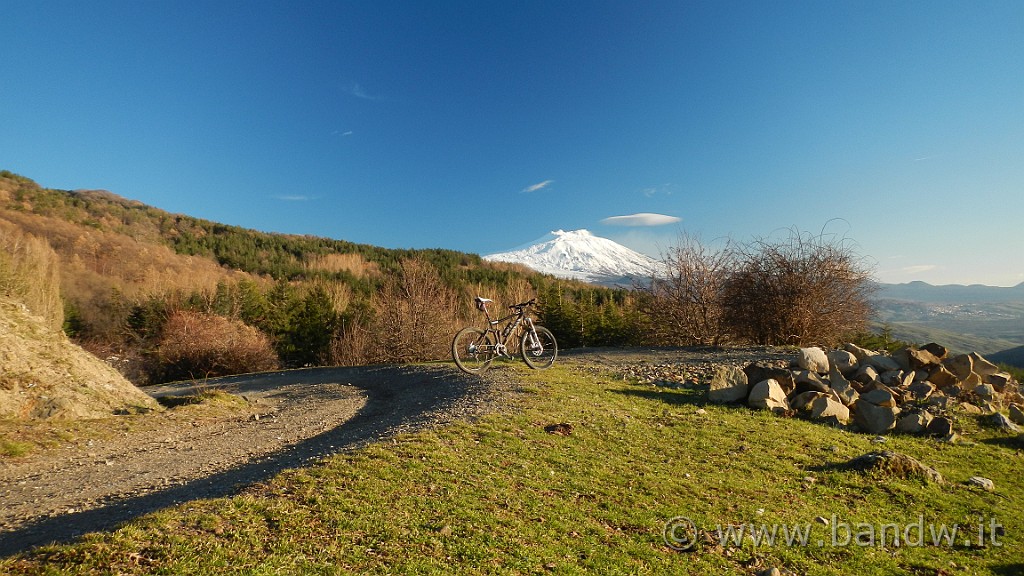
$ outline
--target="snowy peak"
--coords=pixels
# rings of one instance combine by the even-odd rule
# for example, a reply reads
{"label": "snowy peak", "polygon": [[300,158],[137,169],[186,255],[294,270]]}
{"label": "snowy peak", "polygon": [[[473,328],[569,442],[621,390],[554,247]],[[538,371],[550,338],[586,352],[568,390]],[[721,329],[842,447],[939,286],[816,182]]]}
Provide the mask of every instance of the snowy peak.
{"label": "snowy peak", "polygon": [[657,261],[608,239],[595,236],[586,229],[572,231],[556,230],[532,242],[505,252],[484,256],[485,260],[520,263],[540,272],[561,277],[599,283],[621,281],[626,277],[649,278],[659,265]]}

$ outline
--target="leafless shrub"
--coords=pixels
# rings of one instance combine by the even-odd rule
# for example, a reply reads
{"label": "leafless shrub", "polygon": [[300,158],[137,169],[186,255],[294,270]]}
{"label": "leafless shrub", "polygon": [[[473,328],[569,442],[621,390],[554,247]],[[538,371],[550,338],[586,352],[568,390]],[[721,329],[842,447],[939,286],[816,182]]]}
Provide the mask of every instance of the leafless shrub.
{"label": "leafless shrub", "polygon": [[457,325],[455,291],[443,283],[437,271],[430,263],[415,259],[402,261],[399,272],[386,278],[382,286],[371,300],[371,318],[344,325],[339,336],[332,344],[331,351],[332,360],[339,364],[400,363],[438,359],[447,357],[451,338]]}
{"label": "leafless shrub", "polygon": [[348,322],[342,326],[337,336],[332,340],[329,350],[329,360],[333,365],[350,366],[355,366],[373,364],[381,361],[382,356],[375,341],[374,335],[369,328],[357,322]]}
{"label": "leafless shrub", "polygon": [[835,344],[846,335],[865,329],[871,312],[869,298],[872,288],[869,269],[847,239],[824,233],[813,235],[791,229],[787,238],[777,240],[759,239],[737,248],[737,264],[724,289],[723,304],[726,315],[725,320],[733,334],[742,339],[763,344],[795,344],[800,345]]}
{"label": "leafless shrub", "polygon": [[650,320],[650,329],[656,342],[672,345],[717,345],[725,343],[729,339],[725,329],[722,301],[724,288],[735,266],[734,253],[730,247],[712,249],[688,234],[682,234],[676,246],[672,247],[662,257],[661,275],[652,278],[649,284],[638,284],[637,288],[647,297],[642,298],[642,309]]}
{"label": "leafless shrub", "polygon": [[372,301],[377,314],[375,335],[385,362],[411,362],[441,358],[447,356],[451,337],[455,329],[456,307],[455,292],[443,283],[436,269],[430,264],[420,260],[403,260],[399,274],[389,277]]}
{"label": "leafless shrub", "polygon": [[276,369],[279,365],[278,358],[268,337],[260,331],[239,321],[215,315],[184,310],[171,312],[166,323],[157,354],[159,366],[160,379],[165,381],[174,379],[208,377]]}

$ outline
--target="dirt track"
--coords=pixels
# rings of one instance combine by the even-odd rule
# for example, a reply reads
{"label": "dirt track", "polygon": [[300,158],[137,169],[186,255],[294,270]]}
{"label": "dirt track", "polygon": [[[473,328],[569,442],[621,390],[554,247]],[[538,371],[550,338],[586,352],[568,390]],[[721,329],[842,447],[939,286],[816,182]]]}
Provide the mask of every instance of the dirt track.
{"label": "dirt track", "polygon": [[[512,404],[519,388],[512,370],[498,366],[483,377],[468,376],[448,364],[410,367],[318,368],[208,380],[204,386],[221,387],[250,401],[250,411],[228,417],[195,419],[172,411],[146,420],[145,425],[110,434],[103,441],[80,441],[21,459],[0,461],[0,555],[6,556],[49,542],[68,542],[85,533],[109,529],[144,514],[182,502],[231,495],[246,486],[270,478],[285,469],[304,465],[315,459],[384,439],[394,434],[502,410]],[[558,361],[579,364],[601,371],[633,366],[704,371],[714,363],[744,363],[757,359],[779,359],[784,356],[761,349],[731,350],[600,350],[564,353]],[[192,385],[149,388],[150,395],[181,395],[195,391]]]}
{"label": "dirt track", "polygon": [[[222,387],[251,401],[251,410],[228,417],[193,419],[171,411],[154,417],[139,428],[108,435],[106,439],[76,442],[21,459],[0,462],[0,555],[7,555],[49,542],[66,542],[88,532],[107,529],[149,512],[188,500],[229,495],[250,484],[270,478],[282,470],[402,432],[488,412],[511,389],[501,383],[501,369],[489,378],[470,377],[448,366],[320,368],[209,380],[204,386]],[[193,385],[148,388],[151,395],[178,395],[194,393]]]}

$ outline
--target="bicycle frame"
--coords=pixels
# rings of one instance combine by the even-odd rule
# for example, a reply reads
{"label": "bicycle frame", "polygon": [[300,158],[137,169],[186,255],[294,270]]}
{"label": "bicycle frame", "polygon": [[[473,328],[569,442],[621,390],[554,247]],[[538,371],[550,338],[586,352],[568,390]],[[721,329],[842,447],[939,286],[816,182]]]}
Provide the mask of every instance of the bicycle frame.
{"label": "bicycle frame", "polygon": [[477,297],[475,300],[477,308],[486,315],[486,328],[471,326],[462,329],[454,337],[451,348],[454,361],[462,371],[472,374],[478,374],[487,369],[495,357],[513,358],[513,351],[509,350],[510,342],[517,342],[519,346],[518,352],[529,367],[535,369],[545,369],[551,366],[558,354],[557,342],[550,330],[536,324],[527,314],[526,309],[535,303],[535,299],[510,306],[511,313],[499,318],[493,318],[486,306],[493,300]]}
{"label": "bicycle frame", "polygon": [[[485,303],[481,307],[485,314],[487,326],[483,331],[493,334],[495,338],[495,351],[498,355],[508,358],[513,358],[507,349],[508,341],[522,323],[530,335],[531,344],[535,346],[539,345],[539,341],[532,318],[526,316],[526,306],[530,305],[534,300],[528,302],[512,306],[513,312],[506,316],[496,319],[492,319]],[[507,323],[504,327],[499,330],[498,326],[512,318],[516,320]]]}

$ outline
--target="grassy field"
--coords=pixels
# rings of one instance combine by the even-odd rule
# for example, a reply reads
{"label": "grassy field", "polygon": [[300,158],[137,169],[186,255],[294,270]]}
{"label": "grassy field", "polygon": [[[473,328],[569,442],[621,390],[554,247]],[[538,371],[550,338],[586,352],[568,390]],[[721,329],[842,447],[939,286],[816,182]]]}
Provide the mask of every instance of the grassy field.
{"label": "grassy field", "polygon": [[[799,574],[1018,574],[1024,571],[1021,453],[1005,435],[979,426],[975,416],[957,415],[964,443],[948,444],[924,438],[892,436],[879,446],[871,437],[737,407],[703,405],[702,390],[646,386],[566,361],[543,373],[508,367],[527,386],[522,401],[509,413],[408,435],[335,456],[309,468],[292,470],[232,498],[194,501],[149,515],[114,532],[88,535],[76,544],[43,548],[25,555],[0,560],[0,573],[313,574],[411,573],[416,574],[749,574],[773,567]],[[845,471],[830,466],[880,448],[906,453],[939,470],[945,484]],[[775,543],[738,537],[738,529],[777,527]],[[676,551],[669,545],[687,534],[698,537],[694,551]],[[996,491],[988,492],[965,483],[975,474],[993,479]],[[559,435],[544,429],[563,422],[572,428]],[[959,532],[950,544],[939,531],[955,529]]]}

